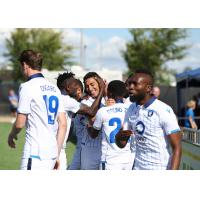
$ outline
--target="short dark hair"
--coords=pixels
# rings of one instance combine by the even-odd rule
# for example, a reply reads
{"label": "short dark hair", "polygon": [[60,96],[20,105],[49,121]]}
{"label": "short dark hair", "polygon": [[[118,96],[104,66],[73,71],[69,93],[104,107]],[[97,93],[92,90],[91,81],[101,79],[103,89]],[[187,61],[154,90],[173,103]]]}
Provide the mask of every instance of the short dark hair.
{"label": "short dark hair", "polygon": [[119,80],[114,80],[112,81],[108,84],[108,86],[107,91],[112,94],[112,98],[114,98],[114,99],[118,97],[123,97],[125,96],[127,92],[126,85],[125,83]]}
{"label": "short dark hair", "polygon": [[24,61],[27,65],[29,65],[31,69],[38,70],[40,71],[42,67],[43,59],[43,57],[41,53],[35,51],[28,49],[30,50],[25,50],[20,54],[19,59],[19,60],[22,65]]}
{"label": "short dark hair", "polygon": [[64,84],[65,80],[70,80],[68,79],[74,78],[75,74],[74,74],[71,72],[67,72],[69,71],[62,73],[64,74],[59,74],[59,76],[57,78],[57,85],[60,90],[64,89]]}
{"label": "short dark hair", "polygon": [[82,82],[78,79],[75,79],[75,83],[80,87],[82,92],[83,92],[83,86]]}
{"label": "short dark hair", "polygon": [[137,73],[141,73],[146,75],[149,76],[150,79],[149,80],[151,85],[153,86],[154,84],[154,76],[153,75],[149,70],[145,69],[138,69],[134,72]]}

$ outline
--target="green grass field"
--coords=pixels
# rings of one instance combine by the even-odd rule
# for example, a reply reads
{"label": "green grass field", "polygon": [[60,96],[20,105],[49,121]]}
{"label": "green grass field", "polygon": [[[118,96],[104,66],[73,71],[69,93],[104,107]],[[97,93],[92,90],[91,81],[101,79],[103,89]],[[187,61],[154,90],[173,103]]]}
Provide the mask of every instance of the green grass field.
{"label": "green grass field", "polygon": [[[12,125],[9,123],[0,123],[0,170],[16,170],[20,168],[21,158],[22,153],[25,139],[25,131],[23,130],[19,133],[17,142],[16,143],[16,148],[14,149],[12,149],[8,146],[7,141],[8,135],[11,129]],[[75,149],[75,144],[69,141],[67,144],[67,147],[66,152],[67,156],[68,164],[70,164],[72,159],[73,153]]]}

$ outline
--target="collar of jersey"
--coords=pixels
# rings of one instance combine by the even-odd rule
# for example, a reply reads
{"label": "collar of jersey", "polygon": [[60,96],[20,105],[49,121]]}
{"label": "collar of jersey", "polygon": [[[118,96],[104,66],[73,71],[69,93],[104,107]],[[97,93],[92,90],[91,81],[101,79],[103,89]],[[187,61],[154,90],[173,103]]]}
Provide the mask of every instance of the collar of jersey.
{"label": "collar of jersey", "polygon": [[27,82],[28,81],[35,78],[43,77],[43,78],[45,77],[41,74],[43,73],[37,73],[32,75],[28,78]]}
{"label": "collar of jersey", "polygon": [[157,98],[153,96],[152,98],[147,101],[144,105],[144,108],[146,108],[152,104],[156,99]]}
{"label": "collar of jersey", "polygon": [[123,99],[118,99],[117,98],[116,103],[123,103]]}
{"label": "collar of jersey", "polygon": [[[152,104],[157,98],[153,96],[153,97],[146,102],[143,106],[144,108],[146,108]],[[135,103],[137,108],[138,105],[141,106],[143,105],[139,105],[138,103]]]}

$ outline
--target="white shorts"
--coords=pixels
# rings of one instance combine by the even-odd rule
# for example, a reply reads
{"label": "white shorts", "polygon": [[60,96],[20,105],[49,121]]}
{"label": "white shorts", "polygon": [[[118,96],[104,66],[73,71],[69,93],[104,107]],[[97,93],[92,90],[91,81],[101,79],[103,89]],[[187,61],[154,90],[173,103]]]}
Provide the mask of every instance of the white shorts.
{"label": "white shorts", "polygon": [[36,158],[22,158],[21,165],[20,169],[23,170],[53,170],[54,167],[56,162],[56,158],[54,159],[40,160],[42,159]]}
{"label": "white shorts", "polygon": [[105,161],[101,161],[100,168],[100,170],[132,170],[133,166],[133,162],[127,163],[108,163]]}
{"label": "white shorts", "polygon": [[69,170],[80,170],[81,168],[81,147],[76,147],[75,153],[74,153],[72,161],[68,169]]}
{"label": "white shorts", "polygon": [[83,145],[80,147],[82,148],[81,151],[81,170],[99,170],[100,161],[101,157],[101,149],[100,145],[99,147],[90,147]]}
{"label": "white shorts", "polygon": [[67,168],[67,160],[66,153],[64,148],[62,148],[60,154],[59,158],[60,164],[60,170],[66,170]]}

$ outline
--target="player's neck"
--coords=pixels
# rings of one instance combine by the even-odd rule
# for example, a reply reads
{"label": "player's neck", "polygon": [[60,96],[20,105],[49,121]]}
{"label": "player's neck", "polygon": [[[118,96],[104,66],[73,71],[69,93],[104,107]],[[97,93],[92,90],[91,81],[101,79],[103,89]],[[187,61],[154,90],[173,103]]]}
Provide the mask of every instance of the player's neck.
{"label": "player's neck", "polygon": [[153,97],[150,95],[146,95],[148,96],[144,96],[146,97],[144,98],[138,102],[136,103],[140,105],[144,105]]}
{"label": "player's neck", "polygon": [[40,72],[42,71],[36,70],[30,69],[32,70],[29,70],[28,74],[28,78],[33,75],[38,73],[42,73]]}

